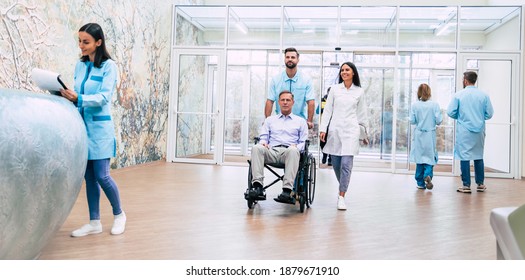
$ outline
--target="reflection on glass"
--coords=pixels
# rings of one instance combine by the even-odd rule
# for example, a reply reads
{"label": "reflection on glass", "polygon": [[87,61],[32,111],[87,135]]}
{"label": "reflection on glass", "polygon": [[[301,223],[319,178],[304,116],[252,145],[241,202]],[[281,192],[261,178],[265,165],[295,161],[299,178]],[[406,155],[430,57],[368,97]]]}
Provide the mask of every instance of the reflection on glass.
{"label": "reflection on glass", "polygon": [[204,144],[206,139],[205,139],[202,128],[204,127],[205,122],[204,115],[187,114],[181,113],[177,115],[177,128],[176,139],[177,143],[176,152],[176,157],[180,158],[184,158],[198,156],[206,153],[203,149]]}
{"label": "reflection on glass", "polygon": [[177,124],[176,139],[176,156],[181,158],[188,157],[213,158],[213,145],[215,124],[214,123],[214,113],[216,89],[217,85],[216,80],[216,64],[211,62],[217,60],[216,56],[200,55],[180,55],[179,60],[178,95],[177,96],[177,115],[176,120]]}
{"label": "reflection on glass", "polygon": [[226,24],[226,15],[227,11],[224,6],[178,6],[176,10],[176,27],[174,31],[175,45],[180,46],[225,46],[224,35]]}
{"label": "reflection on glass", "polygon": [[179,87],[177,111],[188,112],[205,112],[207,101],[207,78],[205,74],[207,71],[207,66],[208,60],[206,56],[188,55],[184,55],[179,57],[179,80],[178,78]]}

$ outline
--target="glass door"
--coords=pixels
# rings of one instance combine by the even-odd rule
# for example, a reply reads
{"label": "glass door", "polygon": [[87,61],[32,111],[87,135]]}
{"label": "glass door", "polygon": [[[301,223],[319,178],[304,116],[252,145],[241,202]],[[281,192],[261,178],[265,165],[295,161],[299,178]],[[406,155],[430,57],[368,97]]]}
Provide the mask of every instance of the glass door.
{"label": "glass door", "polygon": [[[511,54],[463,54],[460,58],[460,62],[457,75],[458,79],[457,88],[459,90],[463,88],[461,83],[464,71],[473,71],[478,73],[477,87],[489,95],[494,109],[494,116],[486,122],[486,134],[484,152],[485,177],[512,178],[520,178],[518,150],[518,129],[516,122],[519,118],[519,106],[521,103],[518,93],[519,82],[518,63],[519,56]],[[460,174],[458,161],[456,163],[455,172],[456,176]]]}
{"label": "glass door", "polygon": [[282,55],[276,50],[227,50],[227,57],[226,86],[225,93],[226,99],[224,111],[225,112],[224,141],[224,162],[228,164],[235,165],[240,164],[244,165],[249,158],[251,149],[253,145],[255,137],[259,135],[259,129],[264,119],[264,108],[267,96],[269,78],[279,70],[279,65]]}
{"label": "glass door", "polygon": [[[366,169],[371,170],[391,170],[393,158],[392,153],[393,142],[392,142],[394,122],[393,113],[394,74],[395,58],[394,53],[372,53],[344,52],[338,51],[336,52],[323,52],[323,88],[322,95],[326,94],[329,88],[338,83],[339,77],[339,69],[342,63],[350,61],[354,63],[358,70],[362,88],[364,89],[368,110],[369,123],[368,132],[370,143],[367,147],[361,147],[359,155],[355,159],[354,166],[362,170]],[[322,163],[321,168],[327,167]]]}
{"label": "glass door", "polygon": [[175,50],[173,55],[172,78],[170,96],[168,143],[168,161],[179,162],[209,163],[213,164],[222,163],[223,159],[223,140],[224,114],[222,108],[224,108],[224,56],[221,51],[207,50]]}
{"label": "glass door", "polygon": [[454,120],[447,116],[446,111],[449,103],[456,90],[455,84],[456,78],[456,73],[455,69],[456,65],[457,57],[456,53],[436,52],[402,52],[399,56],[398,74],[399,88],[399,92],[396,97],[397,110],[396,124],[397,122],[396,137],[396,149],[397,153],[396,170],[400,172],[407,171],[414,172],[416,164],[409,161],[413,127],[409,122],[409,116],[412,105],[418,100],[417,95],[418,87],[423,83],[429,84],[431,90],[431,99],[438,104],[443,117],[443,122],[436,129],[436,148],[438,152],[438,161],[434,168],[434,174],[445,175],[453,175],[453,169]]}
{"label": "glass door", "polygon": [[[250,155],[251,149],[254,143],[254,138],[259,135],[261,125],[264,120],[264,109],[268,94],[269,84],[272,78],[284,71],[284,56],[281,50],[227,50],[227,63],[224,112],[225,117],[224,132],[224,162],[232,165],[245,164]],[[313,90],[317,95],[319,91],[321,75],[320,67],[321,56],[320,52],[305,52],[300,53],[299,71],[311,79]],[[316,128],[310,130],[310,151],[317,152],[318,147]],[[314,123],[318,122],[314,116]]]}

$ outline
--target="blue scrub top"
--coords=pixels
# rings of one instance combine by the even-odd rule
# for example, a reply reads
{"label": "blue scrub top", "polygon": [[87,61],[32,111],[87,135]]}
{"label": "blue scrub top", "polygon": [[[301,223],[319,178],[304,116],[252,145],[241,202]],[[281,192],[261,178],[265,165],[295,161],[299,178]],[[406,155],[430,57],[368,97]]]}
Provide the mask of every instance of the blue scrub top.
{"label": "blue scrub top", "polygon": [[84,120],[86,127],[88,139],[88,159],[91,160],[110,158],[116,156],[116,142],[114,125],[111,114],[111,102],[113,93],[115,92],[117,79],[117,67],[114,61],[108,59],[102,63],[100,68],[94,67],[91,61],[84,62],[80,61],[76,64],[74,79],[75,82],[74,89],[78,94],[77,106]]}
{"label": "blue scrub top", "polygon": [[280,75],[273,77],[270,83],[267,99],[274,101],[276,114],[280,114],[280,109],[277,101],[280,93],[285,90],[291,91],[294,96],[294,105],[292,109],[292,113],[307,119],[307,101],[315,100],[315,96],[312,90],[311,80],[305,78],[301,72],[298,70],[293,78],[289,78],[284,70]]}

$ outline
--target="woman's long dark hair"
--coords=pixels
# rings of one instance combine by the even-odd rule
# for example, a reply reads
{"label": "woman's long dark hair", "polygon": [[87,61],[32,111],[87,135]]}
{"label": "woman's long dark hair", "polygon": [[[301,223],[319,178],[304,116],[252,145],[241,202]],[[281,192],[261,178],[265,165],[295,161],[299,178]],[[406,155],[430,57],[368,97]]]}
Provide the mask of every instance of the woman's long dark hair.
{"label": "woman's long dark hair", "polygon": [[347,65],[352,69],[354,74],[353,77],[352,83],[357,86],[361,88],[359,75],[356,66],[351,62],[345,62],[341,65],[339,73],[339,83],[342,83],[343,81],[342,77],[341,76],[341,72],[342,66],[346,64]]}
{"label": "woman's long dark hair", "polygon": [[[112,59],[111,58],[106,48],[105,37],[102,29],[100,25],[96,23],[89,23],[82,26],[79,30],[79,32],[85,32],[91,35],[95,40],[95,42],[101,39],[102,41],[101,45],[96,48],[94,60],[94,67],[100,68],[102,63],[108,59]],[[87,55],[81,57],[81,61],[85,62],[90,60],[88,55]]]}

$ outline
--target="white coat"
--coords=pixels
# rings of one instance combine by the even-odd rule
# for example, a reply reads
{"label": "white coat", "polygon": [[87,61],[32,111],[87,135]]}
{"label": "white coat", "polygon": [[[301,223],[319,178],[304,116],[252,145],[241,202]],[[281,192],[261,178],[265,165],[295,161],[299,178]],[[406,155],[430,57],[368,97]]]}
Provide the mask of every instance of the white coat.
{"label": "white coat", "polygon": [[323,149],[323,153],[340,156],[358,155],[360,144],[359,140],[360,132],[360,124],[367,128],[368,124],[367,106],[365,101],[364,90],[354,84],[348,89],[344,87],[344,82],[332,87],[325,106],[321,120],[320,132],[326,132],[329,124],[329,130],[326,144]]}

